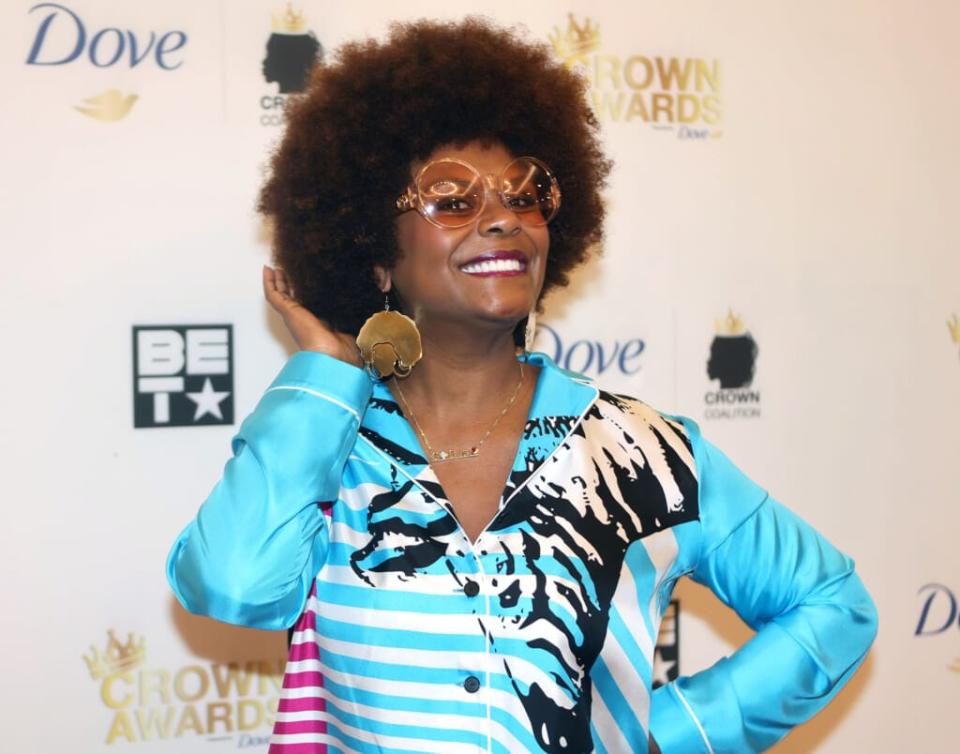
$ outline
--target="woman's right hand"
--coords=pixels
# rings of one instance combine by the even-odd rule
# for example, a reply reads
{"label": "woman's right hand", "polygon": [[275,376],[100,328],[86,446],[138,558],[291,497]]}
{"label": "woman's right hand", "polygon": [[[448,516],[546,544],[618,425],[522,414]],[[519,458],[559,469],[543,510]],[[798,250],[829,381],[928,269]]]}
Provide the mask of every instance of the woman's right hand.
{"label": "woman's right hand", "polygon": [[270,305],[282,318],[286,327],[300,349],[323,353],[358,367],[362,364],[356,344],[355,337],[334,330],[318,318],[297,300],[283,270],[263,265],[263,285],[265,297]]}

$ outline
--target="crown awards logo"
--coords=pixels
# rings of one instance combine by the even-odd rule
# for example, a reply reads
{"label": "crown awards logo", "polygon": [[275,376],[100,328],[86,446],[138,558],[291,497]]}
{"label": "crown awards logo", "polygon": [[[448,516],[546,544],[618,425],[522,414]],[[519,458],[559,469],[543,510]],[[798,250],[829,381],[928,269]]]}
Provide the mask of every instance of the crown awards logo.
{"label": "crown awards logo", "polygon": [[[112,26],[99,27],[84,20],[81,15],[66,5],[46,2],[33,5],[28,12],[36,18],[37,24],[26,59],[26,65],[55,68],[73,64],[86,65],[96,69],[139,68],[153,68],[166,72],[176,71],[184,64],[183,50],[188,40],[187,32],[180,30],[159,30],[138,31]],[[117,122],[128,115],[139,97],[134,93],[124,93],[114,87],[86,97],[73,109],[91,118],[103,122]]]}
{"label": "crown awards logo", "polygon": [[138,428],[175,426],[214,425],[233,424],[232,326],[228,325],[213,326],[133,326],[134,372],[134,426]]}
{"label": "crown awards logo", "polygon": [[109,630],[102,650],[93,645],[83,658],[92,680],[98,682],[100,699],[112,715],[105,739],[107,744],[164,740],[189,736],[205,736],[210,743],[236,739],[238,748],[266,744],[275,719],[285,663],[283,659],[188,665],[176,668],[146,666],[146,644],[143,637],[137,639],[129,632],[126,641],[119,640],[113,630]]}
{"label": "crown awards logo", "polygon": [[570,12],[566,29],[556,28],[548,37],[557,58],[570,68],[580,71],[589,83],[594,111],[601,120],[616,122],[646,124],[657,130],[667,132],[680,139],[705,140],[722,136],[721,124],[722,112],[720,61],[716,59],[652,56],[636,52],[623,55],[600,52],[601,36],[599,26],[589,18],[580,21]]}
{"label": "crown awards logo", "polygon": [[267,84],[276,84],[279,94],[263,94],[260,98],[260,125],[265,126],[280,126],[284,123],[283,110],[288,94],[304,91],[312,67],[323,58],[323,48],[313,31],[309,30],[303,12],[295,10],[289,2],[284,11],[272,14],[271,33],[266,44],[266,52],[262,62],[262,75]]}
{"label": "crown awards logo", "polygon": [[705,393],[705,417],[709,419],[756,418],[760,416],[761,393],[752,387],[758,350],[757,344],[741,318],[733,313],[731,308],[726,316],[716,322],[716,333],[711,344],[710,353],[707,363],[707,375],[709,379],[719,381],[719,389]]}

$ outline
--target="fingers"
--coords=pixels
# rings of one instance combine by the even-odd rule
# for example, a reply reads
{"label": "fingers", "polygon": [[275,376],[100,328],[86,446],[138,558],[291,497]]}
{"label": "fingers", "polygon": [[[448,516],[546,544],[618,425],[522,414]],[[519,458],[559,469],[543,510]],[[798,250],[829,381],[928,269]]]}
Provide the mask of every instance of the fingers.
{"label": "fingers", "polygon": [[264,264],[262,271],[262,280],[264,295],[270,306],[279,312],[281,304],[279,298],[279,294],[276,289],[275,274],[275,270]]}
{"label": "fingers", "polygon": [[289,283],[284,271],[280,268],[276,268],[274,271],[275,286],[282,296],[292,299],[293,295],[292,288]]}
{"label": "fingers", "polygon": [[283,271],[279,268],[275,269],[264,264],[262,272],[262,278],[264,294],[269,303],[279,311],[296,302],[292,294],[292,290]]}
{"label": "fingers", "polygon": [[293,290],[283,270],[264,265],[262,271],[262,278],[264,294],[269,304],[282,318],[284,323],[294,340],[301,349],[318,351],[350,363],[359,364],[354,340],[336,332],[325,322],[319,319],[299,302],[295,299]]}

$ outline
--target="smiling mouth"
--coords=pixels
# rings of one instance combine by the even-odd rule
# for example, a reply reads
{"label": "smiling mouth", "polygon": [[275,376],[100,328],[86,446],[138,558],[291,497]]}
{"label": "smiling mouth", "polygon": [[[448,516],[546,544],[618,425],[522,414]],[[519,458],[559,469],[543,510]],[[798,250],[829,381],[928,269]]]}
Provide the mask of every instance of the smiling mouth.
{"label": "smiling mouth", "polygon": [[490,260],[477,263],[471,263],[460,268],[463,272],[473,275],[499,275],[520,274],[526,271],[526,264],[518,260]]}
{"label": "smiling mouth", "polygon": [[525,273],[527,268],[527,258],[520,252],[495,252],[494,253],[482,255],[461,266],[460,270],[467,274],[477,276],[500,276],[517,275]]}

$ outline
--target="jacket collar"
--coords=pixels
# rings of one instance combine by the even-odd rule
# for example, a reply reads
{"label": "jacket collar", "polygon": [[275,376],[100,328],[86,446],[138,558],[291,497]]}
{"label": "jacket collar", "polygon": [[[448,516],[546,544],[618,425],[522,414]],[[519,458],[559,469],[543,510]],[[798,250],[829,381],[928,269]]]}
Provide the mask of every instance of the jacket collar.
{"label": "jacket collar", "polygon": [[[559,368],[545,353],[534,352],[521,354],[518,359],[539,367],[540,371],[527,419],[515,459],[500,502],[501,508],[509,499],[560,445],[573,430],[598,396],[598,390],[587,377]],[[361,435],[384,454],[433,497],[445,497],[412,426],[403,416],[401,409],[384,383],[376,382],[360,427]]]}

